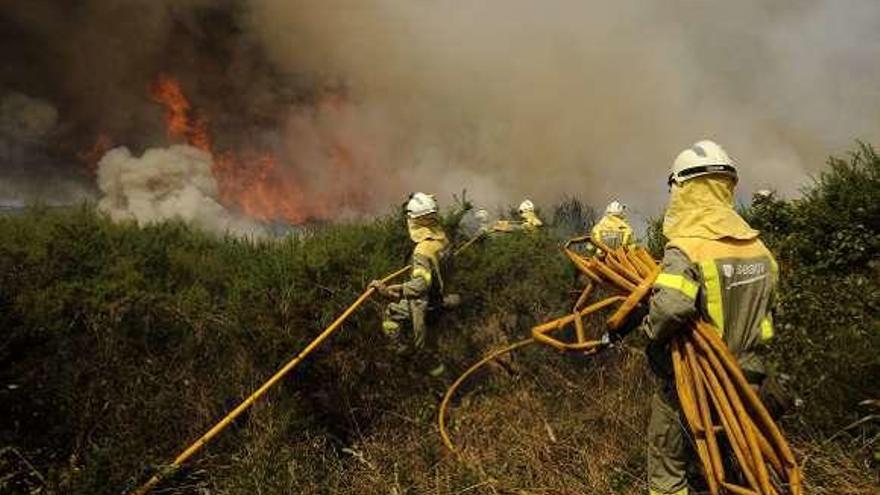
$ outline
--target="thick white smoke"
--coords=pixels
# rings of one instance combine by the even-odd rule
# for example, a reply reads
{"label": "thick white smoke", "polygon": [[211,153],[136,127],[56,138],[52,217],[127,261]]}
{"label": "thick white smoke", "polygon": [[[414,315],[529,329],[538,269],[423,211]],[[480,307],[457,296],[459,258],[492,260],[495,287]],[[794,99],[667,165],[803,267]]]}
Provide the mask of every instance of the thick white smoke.
{"label": "thick white smoke", "polygon": [[262,233],[261,229],[253,223],[230,214],[218,201],[218,188],[211,171],[212,161],[208,153],[187,145],[176,145],[166,148],[153,148],[146,150],[141,157],[136,157],[125,147],[116,148],[108,152],[98,163],[98,185],[103,196],[98,205],[99,209],[106,212],[115,220],[134,220],[141,225],[171,219],[177,219],[192,223],[212,232],[257,235]]}

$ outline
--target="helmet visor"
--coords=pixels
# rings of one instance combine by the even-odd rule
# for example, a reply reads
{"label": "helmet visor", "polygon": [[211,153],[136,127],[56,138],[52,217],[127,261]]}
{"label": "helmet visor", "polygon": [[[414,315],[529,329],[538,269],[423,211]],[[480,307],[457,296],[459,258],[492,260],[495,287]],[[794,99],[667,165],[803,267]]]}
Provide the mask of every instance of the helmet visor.
{"label": "helmet visor", "polygon": [[737,178],[736,170],[733,166],[725,164],[711,164],[713,165],[708,165],[693,167],[683,170],[677,174],[669,174],[667,185],[671,186],[675,182],[680,181],[682,182],[690,179],[696,176],[719,173],[731,176],[735,179]]}

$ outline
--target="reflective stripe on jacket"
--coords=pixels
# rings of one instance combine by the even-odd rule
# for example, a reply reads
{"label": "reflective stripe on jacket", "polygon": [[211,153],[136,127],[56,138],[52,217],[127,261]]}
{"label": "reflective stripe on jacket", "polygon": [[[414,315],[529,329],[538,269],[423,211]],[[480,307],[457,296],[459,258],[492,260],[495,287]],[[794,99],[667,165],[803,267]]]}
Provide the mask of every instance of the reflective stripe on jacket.
{"label": "reflective stripe on jacket", "polygon": [[693,318],[699,317],[711,322],[717,327],[729,348],[739,359],[742,367],[762,373],[763,369],[753,350],[774,335],[770,311],[778,276],[778,271],[775,259],[760,240],[711,240],[696,238],[679,238],[671,241],[667,246],[662,264],[662,271],[655,282],[650,311],[645,330],[654,340],[665,341]]}

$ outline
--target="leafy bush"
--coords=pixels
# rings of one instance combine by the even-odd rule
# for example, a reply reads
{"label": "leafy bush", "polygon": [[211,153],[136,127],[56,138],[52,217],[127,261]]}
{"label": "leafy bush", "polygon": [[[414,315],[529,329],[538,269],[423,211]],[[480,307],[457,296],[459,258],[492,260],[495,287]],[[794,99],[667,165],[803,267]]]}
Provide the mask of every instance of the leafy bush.
{"label": "leafy bush", "polygon": [[862,144],[857,150],[851,153],[848,160],[832,157],[829,161],[829,168],[817,177],[814,185],[805,191],[803,198],[789,202],[781,201],[772,196],[766,200],[757,202],[748,215],[750,220],[770,237],[770,241],[780,253],[780,257],[797,268],[821,273],[846,272],[856,269],[862,269],[872,262],[876,263],[880,252],[880,183],[880,159],[870,146]]}
{"label": "leafy bush", "polygon": [[[145,459],[163,460],[185,440],[195,438],[228,408],[251,391],[349,305],[372,278],[406,264],[411,247],[400,218],[392,216],[371,223],[330,226],[280,240],[219,239],[174,222],[140,228],[132,224],[114,224],[87,205],[72,211],[33,210],[24,215],[0,217],[0,370],[5,386],[0,392],[0,416],[11,419],[0,431],[0,445],[14,445],[37,456],[49,479],[66,492],[94,493],[121,486],[143,468]],[[347,445],[353,426],[346,412],[353,403],[372,411],[433,407],[435,398],[420,391],[438,385],[422,375],[420,367],[387,350],[379,331],[379,304],[373,303],[353,316],[338,334],[272,396],[284,406],[284,413],[270,413],[272,423],[283,417],[282,437],[294,428],[325,434],[339,447]],[[564,290],[543,290],[569,278],[570,269],[550,237],[514,235],[492,240],[461,255],[450,289],[462,293],[467,304],[440,323],[442,345],[452,350],[452,364],[469,362],[484,350],[479,336],[470,340],[468,332],[481,326],[488,312],[511,316],[490,340],[525,335],[530,324],[568,297]],[[365,429],[380,416],[376,412],[358,415],[358,426]],[[218,452],[229,446],[232,435],[220,439]]]}
{"label": "leafy bush", "polygon": [[560,238],[570,238],[589,233],[599,218],[596,210],[573,197],[568,197],[561,201],[553,210],[553,214],[551,223],[553,228],[553,234]]}
{"label": "leafy bush", "polygon": [[857,405],[862,401],[879,397],[880,367],[880,271],[880,158],[870,146],[861,143],[846,159],[832,157],[827,170],[820,174],[799,200],[783,201],[774,196],[756,201],[745,213],[751,224],[762,231],[763,237],[776,254],[782,270],[777,319],[780,323],[777,342],[770,350],[781,371],[794,375],[796,389],[805,402],[802,414],[802,425],[821,436],[829,436],[869,413]]}

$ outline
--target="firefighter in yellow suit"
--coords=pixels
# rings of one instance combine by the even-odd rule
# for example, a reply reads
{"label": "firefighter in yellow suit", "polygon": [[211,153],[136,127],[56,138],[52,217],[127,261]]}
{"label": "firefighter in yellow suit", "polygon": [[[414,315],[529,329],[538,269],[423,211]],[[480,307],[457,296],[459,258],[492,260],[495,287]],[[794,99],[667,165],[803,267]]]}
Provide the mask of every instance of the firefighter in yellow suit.
{"label": "firefighter in yellow suit", "polygon": [[543,227],[543,221],[536,215],[534,202],[526,198],[519,206],[518,211],[521,219],[521,223],[520,225],[521,229],[527,232],[534,232]]}
{"label": "firefighter in yellow suit", "polygon": [[492,232],[503,233],[508,233],[520,231],[530,233],[536,232],[544,226],[543,221],[537,216],[534,203],[530,199],[526,199],[518,206],[518,213],[520,217],[520,221],[498,220],[492,227]]}
{"label": "firefighter in yellow suit", "polygon": [[424,354],[423,358],[432,361],[424,364],[429,365],[429,375],[440,376],[445,369],[442,363],[434,353],[433,340],[428,338],[426,317],[430,309],[444,306],[443,283],[444,268],[450,249],[450,243],[440,223],[437,204],[433,196],[418,192],[411,195],[406,205],[407,223],[409,235],[414,245],[411,261],[412,267],[409,278],[401,284],[387,285],[375,279],[370,285],[387,298],[392,300],[385,308],[382,329],[386,336],[397,344],[398,348],[405,348],[400,335],[405,328],[411,330],[411,349],[417,353]]}
{"label": "firefighter in yellow suit", "polygon": [[626,207],[618,201],[614,200],[606,207],[605,214],[596,224],[591,231],[591,239],[599,241],[606,246],[613,249],[630,246],[633,241],[633,229],[626,220]]}
{"label": "firefighter in yellow suit", "polygon": [[778,278],[776,261],[755,232],[734,209],[734,189],[737,182],[737,170],[725,151],[713,141],[700,141],[680,153],[674,162],[669,179],[670,194],[662,230],[669,241],[665,248],[661,273],[655,282],[647,316],[642,325],[649,338],[648,356],[653,368],[664,380],[663,390],[653,396],[648,431],[647,471],[650,495],[688,495],[686,469],[692,458],[685,435],[673,383],[668,344],[670,338],[691,320],[700,318],[713,323],[738,361],[749,381],[758,386],[765,380],[767,372],[757,351],[774,334],[770,311]]}

